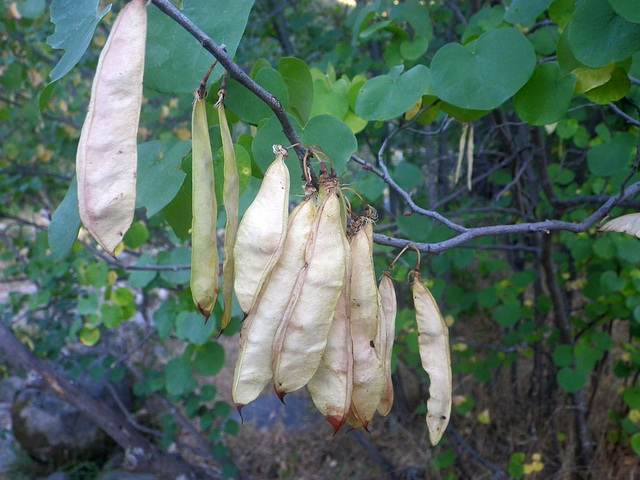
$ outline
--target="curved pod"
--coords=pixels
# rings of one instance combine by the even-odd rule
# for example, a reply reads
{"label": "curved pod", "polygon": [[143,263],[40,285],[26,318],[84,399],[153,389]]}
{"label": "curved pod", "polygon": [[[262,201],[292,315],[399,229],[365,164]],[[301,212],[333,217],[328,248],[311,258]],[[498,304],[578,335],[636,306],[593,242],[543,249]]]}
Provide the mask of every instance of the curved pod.
{"label": "curved pod", "polygon": [[452,397],[452,378],[448,328],[432,295],[425,285],[419,281],[417,274],[413,284],[412,289],[417,321],[419,350],[422,366],[429,376],[430,380],[429,392],[430,396],[427,402],[427,412],[426,420],[431,442],[434,446],[439,442],[443,435],[449,422]]}
{"label": "curved pod", "polygon": [[112,256],[132,222],[135,208],[137,164],[137,134],[141,107],[147,21],[146,7],[143,0],[133,0],[123,8],[115,22],[99,58],[96,74],[92,86],[90,103],[79,141],[76,160],[79,214],[85,227],[104,249]]}

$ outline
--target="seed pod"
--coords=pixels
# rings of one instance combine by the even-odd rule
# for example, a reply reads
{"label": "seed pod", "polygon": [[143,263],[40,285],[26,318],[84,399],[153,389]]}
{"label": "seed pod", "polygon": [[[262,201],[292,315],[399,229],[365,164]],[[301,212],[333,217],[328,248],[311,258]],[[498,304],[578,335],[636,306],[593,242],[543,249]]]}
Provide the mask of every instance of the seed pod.
{"label": "seed pod", "polygon": [[376,341],[380,314],[380,306],[372,254],[373,250],[373,236],[372,223],[368,221],[354,236],[351,241],[352,266],[353,272],[351,283],[351,333],[353,344],[354,366],[354,374],[352,402],[353,408],[359,415],[359,419],[366,428],[376,411],[385,388],[385,375],[382,362]]}
{"label": "seed pod", "polygon": [[289,186],[289,172],[284,160],[287,151],[277,144],[273,149],[277,156],[275,160],[266,171],[259,191],[255,199],[245,213],[239,226],[234,251],[235,273],[235,292],[240,306],[244,312],[249,312],[255,298],[281,254],[286,234],[286,229],[288,218]]}
{"label": "seed pod", "polygon": [[100,55],[91,93],[87,116],[83,125],[77,150],[76,165],[79,213],[85,227],[103,248],[112,255],[133,221],[135,207],[137,164],[137,133],[142,100],[142,90],[147,22],[147,14],[144,0],[133,0],[124,7],[118,16]]}
{"label": "seed pod", "polygon": [[430,396],[427,402],[427,408],[428,412],[426,418],[431,443],[435,445],[439,442],[446,429],[450,418],[452,395],[452,378],[448,328],[432,295],[425,285],[419,281],[419,273],[414,271],[414,280],[412,288],[419,336],[418,335],[419,350],[422,366],[429,376],[430,380],[429,392]]}
{"label": "seed pod", "polygon": [[346,421],[350,407],[353,388],[353,353],[351,337],[350,308],[351,259],[349,242],[343,236],[344,249],[346,255],[344,284],[337,302],[335,313],[329,331],[326,346],[317,370],[307,385],[309,392],[316,407],[333,427],[336,434]]}
{"label": "seed pod", "polygon": [[381,309],[380,322],[378,326],[378,335],[376,341],[376,345],[380,350],[385,377],[385,388],[379,405],[377,410],[380,415],[384,416],[388,415],[392,407],[394,396],[393,385],[391,375],[391,365],[392,351],[395,335],[395,321],[397,308],[397,304],[395,290],[391,279],[388,272],[385,272],[378,288],[381,305]]}
{"label": "seed pod", "polygon": [[213,161],[206,112],[205,99],[197,92],[193,107],[192,122],[192,233],[191,278],[190,283],[193,300],[199,310],[207,320],[215,305],[219,287],[219,279],[218,256],[216,236],[217,206],[215,192],[213,169]]}
{"label": "seed pod", "polygon": [[232,397],[238,410],[255,399],[272,378],[272,348],[275,335],[291,297],[295,279],[305,263],[305,252],[314,222],[317,209],[311,197],[298,205],[291,214],[283,251],[261,293],[244,322],[240,336],[240,348],[235,366],[232,390]]}
{"label": "seed pod", "polygon": [[328,332],[334,315],[338,298],[344,282],[345,260],[345,253],[343,241],[344,231],[341,224],[340,213],[340,201],[334,192],[330,191],[319,206],[311,237],[307,246],[305,257],[306,264],[297,277],[293,295],[276,334],[273,346],[273,368],[274,388],[282,401],[285,395],[306,385],[317,369],[327,341]]}
{"label": "seed pod", "polygon": [[239,181],[234,148],[230,131],[226,117],[223,98],[217,103],[224,158],[224,188],[223,193],[226,218],[224,249],[223,276],[222,292],[223,296],[223,312],[221,320],[221,331],[225,330],[229,323],[232,311],[233,286],[234,278],[234,249],[238,227]]}

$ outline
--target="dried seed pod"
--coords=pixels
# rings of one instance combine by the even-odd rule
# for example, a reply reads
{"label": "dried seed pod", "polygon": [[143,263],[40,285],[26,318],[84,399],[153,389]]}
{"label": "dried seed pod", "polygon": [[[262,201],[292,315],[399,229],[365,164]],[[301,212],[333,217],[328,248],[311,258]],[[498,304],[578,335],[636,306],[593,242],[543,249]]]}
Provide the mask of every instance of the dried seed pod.
{"label": "dried seed pod", "polygon": [[382,278],[378,289],[381,306],[380,322],[378,326],[378,335],[376,340],[376,344],[380,351],[385,375],[385,388],[379,405],[377,409],[379,414],[383,416],[388,415],[392,407],[394,396],[393,385],[391,375],[391,363],[392,351],[395,335],[395,321],[397,309],[396,293],[389,272],[385,272]]}
{"label": "dried seed pod", "polygon": [[207,320],[215,305],[219,287],[218,254],[216,240],[217,207],[214,182],[213,163],[204,97],[199,90],[195,98],[192,117],[192,232],[191,278],[190,283],[193,300],[199,310]]}
{"label": "dried seed pod", "polygon": [[245,213],[239,225],[234,251],[235,277],[234,287],[239,304],[244,312],[248,312],[275,264],[281,254],[285,238],[288,218],[289,188],[289,172],[284,160],[287,154],[283,147],[276,145],[273,149],[277,156],[275,160],[266,171],[259,191],[255,199]]}
{"label": "dried seed pod", "polygon": [[293,295],[276,334],[273,346],[273,368],[274,388],[281,399],[287,394],[306,385],[317,369],[327,341],[328,332],[334,315],[338,298],[343,285],[346,258],[343,241],[344,232],[340,217],[340,201],[332,188],[325,196],[319,207],[312,233],[305,254],[305,265],[297,277]]}
{"label": "dried seed pod", "polygon": [[350,244],[343,236],[344,249],[346,255],[344,284],[337,302],[335,313],[328,334],[327,343],[317,370],[306,386],[316,407],[333,427],[336,434],[346,421],[350,407],[353,388],[353,353],[351,335],[350,312],[350,286],[352,270],[351,265]]}
{"label": "dried seed pod", "polygon": [[414,270],[414,281],[412,287],[419,337],[418,335],[419,350],[422,366],[429,376],[430,380],[429,392],[430,396],[427,402],[427,415],[426,420],[431,442],[434,446],[439,442],[446,429],[450,418],[452,395],[452,378],[448,328],[432,295],[425,285],[419,281],[420,273]]}
{"label": "dried seed pod", "polygon": [[376,341],[380,314],[380,305],[373,261],[373,231],[371,222],[367,221],[363,227],[354,236],[351,241],[352,266],[353,272],[351,282],[351,333],[353,344],[354,366],[354,374],[352,404],[354,412],[359,414],[359,419],[365,428],[373,417],[380,402],[385,386],[385,375],[382,362]]}
{"label": "dried seed pod", "polygon": [[147,21],[146,7],[143,0],[133,0],[124,7],[116,20],[100,55],[91,93],[87,116],[83,125],[77,150],[76,165],[79,213],[85,227],[104,249],[112,255],[133,221],[135,207],[137,164],[137,134],[141,107]]}
{"label": "dried seed pod", "polygon": [[226,217],[224,248],[223,277],[222,289],[223,301],[223,311],[221,321],[221,331],[225,330],[229,323],[232,311],[233,286],[234,278],[234,250],[238,227],[239,191],[239,181],[235,153],[232,138],[226,117],[223,96],[217,104],[224,158],[224,185],[223,194]]}
{"label": "dried seed pod", "polygon": [[232,393],[233,400],[239,410],[257,397],[272,378],[272,351],[273,341],[278,327],[291,298],[295,279],[305,263],[305,251],[315,219],[317,208],[310,197],[296,207],[290,217],[283,251],[261,293],[244,322],[240,336],[240,348],[235,366]]}

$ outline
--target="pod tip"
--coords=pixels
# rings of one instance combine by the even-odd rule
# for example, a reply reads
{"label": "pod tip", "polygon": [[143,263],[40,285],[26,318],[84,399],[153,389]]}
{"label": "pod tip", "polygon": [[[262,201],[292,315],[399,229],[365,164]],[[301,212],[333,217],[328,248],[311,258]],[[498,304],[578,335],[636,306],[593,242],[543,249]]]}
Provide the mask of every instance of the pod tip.
{"label": "pod tip", "polygon": [[240,416],[241,420],[241,424],[243,424],[244,420],[242,413],[242,408],[244,408],[245,404],[237,403],[235,403],[235,406]]}
{"label": "pod tip", "polygon": [[346,419],[346,418],[333,415],[326,415],[325,418],[332,426],[334,429],[334,436],[335,436],[344,424]]}
{"label": "pod tip", "polygon": [[276,394],[282,403],[282,404],[286,405],[286,401],[285,403],[284,398],[285,397],[287,393],[283,391],[280,391],[276,389]]}

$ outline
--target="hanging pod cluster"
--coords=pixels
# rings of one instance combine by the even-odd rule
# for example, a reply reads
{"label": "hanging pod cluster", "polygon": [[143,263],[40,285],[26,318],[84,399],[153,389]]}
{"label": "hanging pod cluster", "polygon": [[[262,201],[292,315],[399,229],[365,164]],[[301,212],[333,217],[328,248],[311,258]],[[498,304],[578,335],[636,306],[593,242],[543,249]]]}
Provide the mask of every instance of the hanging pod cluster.
{"label": "hanging pod cluster", "polygon": [[[391,360],[397,305],[395,290],[388,271],[377,285],[373,259],[373,226],[369,206],[364,216],[355,216],[347,207],[336,176],[321,165],[318,191],[306,184],[306,198],[289,214],[289,173],[284,162],[287,152],[282,146],[274,146],[275,160],[267,171],[260,191],[239,225],[235,247],[235,291],[240,305],[246,314],[240,336],[240,346],[233,379],[232,396],[238,410],[257,398],[270,381],[280,399],[306,385],[316,407],[337,431],[346,423],[354,428],[366,428],[376,412],[384,416],[390,412],[394,396],[391,375]],[[431,379],[428,424],[432,444],[439,442],[448,421],[451,402],[451,377],[447,328],[432,297],[415,273],[414,296],[423,364]]]}
{"label": "hanging pod cluster", "polygon": [[135,209],[137,165],[137,134],[141,107],[147,21],[147,15],[144,0],[132,0],[121,11],[101,52],[92,88],[88,112],[81,131],[76,158],[76,167],[79,213],[84,226],[102,247],[112,256],[132,222]]}

